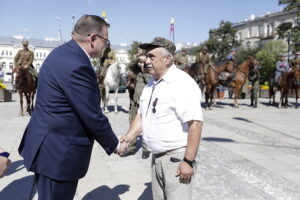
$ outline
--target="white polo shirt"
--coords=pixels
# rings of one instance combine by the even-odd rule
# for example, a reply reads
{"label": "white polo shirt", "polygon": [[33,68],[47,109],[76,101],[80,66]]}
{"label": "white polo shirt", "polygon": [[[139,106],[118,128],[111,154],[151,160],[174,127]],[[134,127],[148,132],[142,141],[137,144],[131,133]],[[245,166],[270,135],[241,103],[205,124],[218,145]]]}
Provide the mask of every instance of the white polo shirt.
{"label": "white polo shirt", "polygon": [[142,122],[142,128],[143,138],[148,148],[154,153],[161,153],[166,151],[183,147],[187,145],[188,127],[188,121],[195,120],[203,121],[203,116],[201,106],[201,92],[195,81],[186,73],[179,69],[174,65],[172,65],[165,75],[160,80],[156,81],[153,78],[145,87],[140,98],[140,102],[139,113],[141,114]]}

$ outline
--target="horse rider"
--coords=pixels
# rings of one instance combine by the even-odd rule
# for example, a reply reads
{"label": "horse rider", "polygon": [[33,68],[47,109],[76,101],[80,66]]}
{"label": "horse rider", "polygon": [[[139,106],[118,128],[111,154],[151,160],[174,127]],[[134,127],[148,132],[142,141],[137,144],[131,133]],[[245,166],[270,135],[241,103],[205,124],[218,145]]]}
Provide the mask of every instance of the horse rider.
{"label": "horse rider", "polygon": [[[230,51],[230,53],[226,56],[226,60],[233,61],[235,63],[234,67],[238,66],[236,64],[236,60],[237,50],[236,48],[232,48]],[[229,85],[229,81],[230,83],[234,78],[236,74],[234,70],[233,72],[229,72],[230,74],[227,78],[227,82]]]}
{"label": "horse rider", "polygon": [[275,75],[275,87],[278,88],[279,84],[279,79],[282,75],[284,72],[288,72],[290,69],[288,61],[286,59],[286,55],[282,54],[281,56],[281,60],[280,60],[276,62]]}
{"label": "horse rider", "polygon": [[[128,67],[130,71],[131,77],[131,82],[132,80],[134,86],[134,90],[133,97],[130,103],[129,116],[129,118],[130,124],[136,116],[138,111],[140,99],[140,97],[145,86],[151,79],[151,75],[148,73],[148,69],[145,66],[146,59],[145,52],[145,51],[139,48],[137,54],[128,65]],[[129,148],[128,154],[124,155],[124,156],[128,155],[133,154],[136,152],[137,148],[137,140],[135,140],[135,141]],[[149,157],[150,153],[143,143],[142,146],[143,148],[142,159],[145,159]]]}
{"label": "horse rider", "polygon": [[300,51],[299,51],[295,53],[295,58],[291,60],[291,62],[290,63],[293,70],[296,69],[300,70]]}
{"label": "horse rider", "polygon": [[202,51],[197,54],[196,59],[196,63],[200,63],[203,64],[204,68],[204,78],[202,80],[204,85],[205,83],[205,79],[209,66],[212,65],[209,53],[208,54],[208,49],[205,45],[202,49]]}
{"label": "horse rider", "polygon": [[250,81],[251,88],[250,92],[251,102],[250,106],[257,108],[258,99],[259,85],[260,76],[261,66],[255,66],[250,72],[248,77],[249,83]]}
{"label": "horse rider", "polygon": [[38,77],[38,73],[34,67],[33,66],[34,55],[33,51],[29,50],[28,47],[29,43],[27,40],[23,40],[25,41],[22,41],[23,49],[18,51],[15,57],[14,58],[14,67],[15,67],[12,72],[12,80],[13,86],[15,90],[19,88],[17,87],[19,86],[15,85],[14,74],[16,71],[22,67],[28,69],[31,74],[33,75],[35,83],[37,86]]}
{"label": "horse rider", "polygon": [[175,64],[178,68],[182,70],[186,68],[189,64],[187,52],[188,49],[186,48],[182,48],[181,51],[181,53],[176,54],[175,57]]}
{"label": "horse rider", "polygon": [[101,86],[102,84],[103,86],[103,82],[106,75],[108,69],[110,65],[114,63],[116,60],[116,54],[114,50],[112,50],[109,46],[105,51],[104,55],[105,57],[104,62],[103,60],[103,64],[100,70],[99,81]]}

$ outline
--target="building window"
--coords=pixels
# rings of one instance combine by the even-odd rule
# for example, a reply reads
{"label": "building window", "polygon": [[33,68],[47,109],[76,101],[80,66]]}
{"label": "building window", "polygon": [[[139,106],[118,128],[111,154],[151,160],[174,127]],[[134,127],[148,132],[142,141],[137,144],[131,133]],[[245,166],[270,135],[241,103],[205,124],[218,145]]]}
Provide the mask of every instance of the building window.
{"label": "building window", "polygon": [[2,69],[6,69],[6,62],[2,62]]}
{"label": "building window", "polygon": [[37,53],[39,52],[36,52],[36,56],[37,58],[39,54]]}
{"label": "building window", "polygon": [[13,63],[11,61],[9,64],[9,69],[13,69]]}
{"label": "building window", "polygon": [[10,56],[12,56],[12,51],[10,51]]}
{"label": "building window", "polygon": [[2,50],[1,53],[2,57],[4,54],[4,50]]}
{"label": "building window", "polygon": [[38,64],[40,63],[36,64],[36,70],[39,71],[40,69],[40,64]]}
{"label": "building window", "polygon": [[7,49],[6,52],[7,57],[9,54]]}
{"label": "building window", "polygon": [[42,53],[40,51],[40,58],[42,58]]}
{"label": "building window", "polygon": [[43,53],[43,57],[45,58],[46,57],[46,53]]}

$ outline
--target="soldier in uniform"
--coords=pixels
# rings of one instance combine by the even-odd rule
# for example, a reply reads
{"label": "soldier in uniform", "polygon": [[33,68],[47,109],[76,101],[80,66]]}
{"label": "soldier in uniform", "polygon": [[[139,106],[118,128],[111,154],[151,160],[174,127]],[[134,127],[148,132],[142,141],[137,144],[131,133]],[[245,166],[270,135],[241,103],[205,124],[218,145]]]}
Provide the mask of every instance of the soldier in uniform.
{"label": "soldier in uniform", "polygon": [[34,59],[34,52],[28,49],[29,42],[26,40],[22,41],[23,49],[18,51],[14,59],[14,67],[15,67],[12,72],[12,82],[15,89],[18,89],[14,82],[14,74],[16,71],[18,69],[22,67],[25,68],[27,68],[29,71],[34,77],[36,83],[37,85],[38,74],[36,70],[34,68],[32,64]]}
{"label": "soldier in uniform", "polygon": [[187,52],[187,48],[182,48],[181,53],[175,55],[175,63],[178,68],[182,70],[187,67],[189,63],[188,58]]}
{"label": "soldier in uniform", "polygon": [[275,77],[275,87],[279,88],[278,87],[279,79],[282,75],[284,72],[288,72],[290,70],[288,61],[286,59],[286,55],[281,54],[283,55],[281,55],[281,60],[280,60],[276,62]]}
{"label": "soldier in uniform", "polygon": [[104,58],[105,57],[103,61],[102,66],[100,70],[99,81],[101,86],[102,84],[103,86],[103,82],[106,75],[108,69],[110,65],[114,63],[116,60],[116,55],[114,50],[113,50],[109,47],[105,50],[104,54]]}
{"label": "soldier in uniform", "polygon": [[251,97],[251,102],[250,106],[254,106],[252,107],[257,108],[258,99],[259,85],[260,74],[261,66],[255,66],[250,72],[248,77],[251,87],[250,95]]}
{"label": "soldier in uniform", "polygon": [[[237,49],[235,48],[233,48],[229,51],[231,52],[226,56],[226,60],[229,60],[235,62],[235,65],[234,65],[236,68],[236,61]],[[235,72],[230,72],[230,74],[227,78],[227,83],[228,85],[230,81],[232,81],[236,74]]]}
{"label": "soldier in uniform", "polygon": [[296,69],[300,70],[300,51],[298,51],[297,53],[296,51],[295,58],[291,60],[291,66],[293,70]]}
{"label": "soldier in uniform", "polygon": [[204,68],[204,78],[202,79],[203,83],[204,86],[205,84],[205,78],[209,67],[212,63],[211,62],[210,56],[208,52],[208,49],[205,45],[202,49],[202,51],[198,54],[197,54],[196,58],[196,62],[199,63],[203,64]]}
{"label": "soldier in uniform", "polygon": [[[130,103],[129,116],[129,120],[131,124],[132,120],[136,117],[139,106],[140,97],[145,86],[151,79],[151,75],[148,72],[147,68],[145,67],[144,67],[146,60],[145,52],[140,49],[136,57],[132,59],[128,66],[131,76],[131,80],[133,83],[134,87],[134,91],[132,100]],[[145,159],[149,157],[150,153],[147,149],[143,143],[143,149],[142,158]],[[131,146],[129,151],[127,155],[135,153],[136,151],[137,139]]]}

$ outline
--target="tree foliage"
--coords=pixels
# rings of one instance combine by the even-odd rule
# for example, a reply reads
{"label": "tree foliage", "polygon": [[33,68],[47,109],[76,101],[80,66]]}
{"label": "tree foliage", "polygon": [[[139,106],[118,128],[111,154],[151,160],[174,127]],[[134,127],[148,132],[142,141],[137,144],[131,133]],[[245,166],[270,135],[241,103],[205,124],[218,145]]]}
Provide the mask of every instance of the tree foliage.
{"label": "tree foliage", "polygon": [[263,83],[267,82],[275,70],[275,66],[276,62],[280,59],[280,54],[284,53],[287,47],[285,43],[283,41],[277,40],[279,41],[272,41],[266,44],[261,50],[256,53],[256,57],[260,63],[262,68],[261,71],[261,75],[260,82]]}
{"label": "tree foliage", "polygon": [[237,41],[235,39],[235,35],[237,30],[232,27],[232,23],[227,21],[225,21],[221,20],[219,28],[209,30],[209,38],[204,44],[209,50],[209,51],[212,55],[212,59],[217,62],[222,60],[226,58],[227,55],[233,47],[235,47],[239,45]]}
{"label": "tree foliage", "polygon": [[138,52],[138,47],[141,43],[142,42],[134,41],[133,42],[131,45],[131,47],[128,51],[129,57],[129,59],[135,58],[134,57]]}

